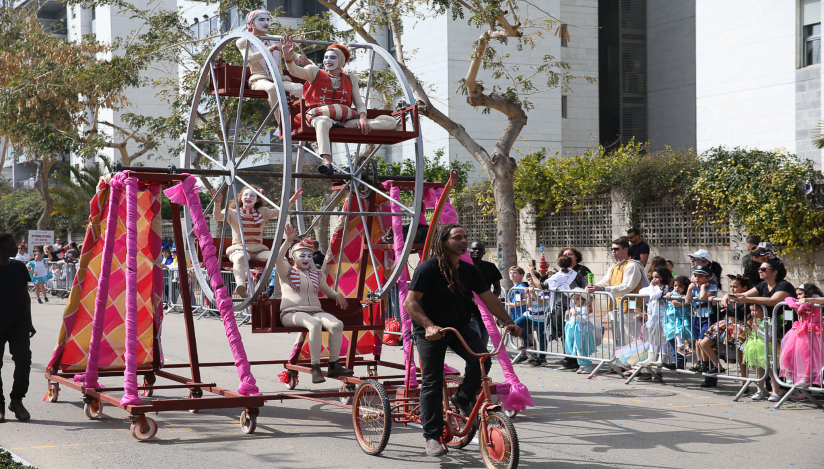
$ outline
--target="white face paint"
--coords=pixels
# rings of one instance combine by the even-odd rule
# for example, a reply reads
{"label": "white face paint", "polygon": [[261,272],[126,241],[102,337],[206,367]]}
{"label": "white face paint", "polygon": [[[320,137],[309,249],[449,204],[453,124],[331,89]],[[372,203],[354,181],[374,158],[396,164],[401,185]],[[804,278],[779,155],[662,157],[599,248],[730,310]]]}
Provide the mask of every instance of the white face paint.
{"label": "white face paint", "polygon": [[309,251],[302,250],[297,260],[298,266],[303,270],[309,269],[313,261],[312,257],[312,253],[308,252]]}
{"label": "white face paint", "polygon": [[324,68],[328,71],[334,70],[338,68],[339,60],[336,52],[329,50],[324,55],[323,62]]}
{"label": "white face paint", "polygon": [[241,201],[243,205],[247,210],[253,208],[258,199],[257,195],[250,189],[245,189],[241,196]]}
{"label": "white face paint", "polygon": [[253,20],[252,25],[256,33],[267,33],[270,26],[270,18],[267,14],[263,14],[258,16]]}

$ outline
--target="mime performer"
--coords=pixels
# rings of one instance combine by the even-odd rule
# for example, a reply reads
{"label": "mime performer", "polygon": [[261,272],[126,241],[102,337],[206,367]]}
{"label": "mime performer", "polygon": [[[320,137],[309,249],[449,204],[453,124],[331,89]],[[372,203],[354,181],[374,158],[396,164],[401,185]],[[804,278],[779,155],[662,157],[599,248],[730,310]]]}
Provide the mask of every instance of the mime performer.
{"label": "mime performer", "polygon": [[328,298],[334,299],[341,309],[348,309],[348,304],[344,295],[331,289],[326,283],[325,274],[315,268],[312,256],[315,245],[311,239],[305,238],[292,249],[290,257],[295,265],[290,265],[286,257],[290,247],[297,236],[297,231],[288,223],[285,228],[285,238],[277,255],[276,271],[280,281],[282,294],[280,312],[283,325],[289,327],[303,327],[308,329],[312,382],[321,383],[325,381],[320,366],[320,357],[322,346],[322,330],[327,330],[329,334],[328,344],[329,356],[327,377],[352,376],[354,372],[341,366],[339,362],[343,330],[343,323],[333,315],[323,311],[319,299],[320,291]]}
{"label": "mime performer", "polygon": [[[269,104],[273,109],[278,103],[278,97],[274,81],[265,62],[263,53],[253,44],[249,44],[249,54],[246,58],[251,71],[248,81],[252,90],[267,91]],[[271,21],[269,13],[264,10],[256,10],[247,14],[246,19],[247,30],[256,36],[264,36],[268,34]],[[284,75],[280,58],[279,44],[272,44],[268,47],[275,60],[275,65],[280,71],[285,91],[300,99],[303,88],[302,84],[292,82],[288,75]],[[293,47],[288,57],[290,61],[297,61],[301,63],[309,63],[305,56],[296,54]],[[242,56],[246,53],[248,40],[241,38],[236,41],[236,45],[240,51]]]}
{"label": "mime performer", "polygon": [[[367,109],[360,94],[357,74],[342,74],[342,70],[350,58],[350,52],[346,46],[341,44],[334,44],[328,47],[323,59],[324,71],[313,65],[299,66],[292,60],[286,60],[287,71],[296,77],[308,81],[303,87],[303,97],[308,108],[306,118],[316,130],[319,153],[324,163],[317,168],[318,172],[325,175],[333,174],[331,147],[329,132],[334,123],[347,128],[358,128],[364,136],[372,130],[393,130],[398,124],[393,116],[381,115],[374,119],[367,119]],[[294,41],[292,36],[284,36],[282,47],[285,57],[292,57],[294,52]]]}

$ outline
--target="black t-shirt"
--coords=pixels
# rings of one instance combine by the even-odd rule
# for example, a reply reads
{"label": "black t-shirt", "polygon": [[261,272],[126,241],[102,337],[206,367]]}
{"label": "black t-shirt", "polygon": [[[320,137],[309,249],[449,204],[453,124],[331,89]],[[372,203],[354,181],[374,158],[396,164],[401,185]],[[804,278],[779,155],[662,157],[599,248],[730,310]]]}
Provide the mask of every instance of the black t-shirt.
{"label": "black t-shirt", "polygon": [[4,305],[0,310],[0,328],[6,329],[18,325],[21,321],[27,325],[31,324],[31,302],[28,290],[28,284],[30,280],[29,272],[26,267],[22,262],[14,260],[10,260],[8,264],[0,265],[0,298],[3,298]]}
{"label": "black t-shirt", "polygon": [[578,273],[580,278],[575,281],[579,283],[578,287],[584,288],[588,283],[587,275],[592,271],[582,264],[578,264],[572,268],[572,269]]}
{"label": "black t-shirt", "polygon": [[488,285],[492,285],[495,281],[499,281],[503,278],[501,272],[494,263],[486,261],[480,259],[476,261],[473,261],[475,266],[480,270],[484,278],[485,283]]}
{"label": "black t-shirt", "polygon": [[640,243],[635,243],[630,245],[628,253],[631,259],[638,260],[640,261],[641,254],[650,254],[650,249],[647,243],[643,241],[638,242]]}
{"label": "black t-shirt", "polygon": [[777,292],[787,292],[793,299],[796,295],[794,286],[786,280],[781,281],[776,283],[776,284],[771,291],[768,286],[766,281],[762,281],[755,286],[756,289],[761,297],[771,297]]}
{"label": "black t-shirt", "polygon": [[[456,294],[449,290],[447,281],[440,271],[437,259],[433,258],[425,261],[416,268],[409,289],[423,294],[420,304],[424,312],[433,323],[440,327],[454,327],[464,325],[470,321],[471,317],[478,309],[474,302],[472,292],[482,294],[490,289],[490,284],[486,282],[484,277],[480,270],[472,264],[460,260],[458,275],[461,285],[462,294]],[[424,333],[424,328],[414,321],[415,333]]]}

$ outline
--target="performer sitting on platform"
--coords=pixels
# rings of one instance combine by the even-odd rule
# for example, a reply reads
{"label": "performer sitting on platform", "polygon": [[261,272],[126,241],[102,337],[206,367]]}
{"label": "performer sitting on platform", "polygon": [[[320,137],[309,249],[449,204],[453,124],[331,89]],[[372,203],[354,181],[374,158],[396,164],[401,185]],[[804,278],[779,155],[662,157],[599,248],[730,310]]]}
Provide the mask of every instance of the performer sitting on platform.
{"label": "performer sitting on platform", "polygon": [[[248,44],[249,52],[247,63],[251,70],[251,74],[248,78],[251,90],[261,90],[267,92],[270,106],[274,108],[278,102],[278,97],[273,80],[262,54],[254,44]],[[246,23],[249,31],[256,36],[264,36],[268,34],[271,19],[269,13],[264,10],[255,10],[246,15]],[[279,44],[272,44],[268,47],[275,60],[275,65],[281,73],[285,91],[299,98],[303,89],[303,85],[299,83],[294,83],[288,75],[284,75],[280,58]],[[302,64],[309,64],[307,57],[291,52],[288,57],[289,61],[296,61]],[[236,45],[240,51],[242,56],[246,53],[248,40],[241,38],[236,41]]]}
{"label": "performer sitting on platform", "polygon": [[281,283],[282,297],[280,308],[281,320],[284,326],[308,328],[308,339],[313,383],[321,383],[325,381],[320,368],[320,357],[322,345],[322,328],[329,332],[328,348],[329,352],[328,377],[351,376],[355,373],[339,365],[339,359],[342,342],[343,323],[333,315],[322,311],[318,295],[321,291],[326,297],[334,299],[341,309],[347,309],[348,304],[343,294],[334,291],[326,284],[325,274],[315,268],[312,257],[313,243],[311,239],[305,238],[292,249],[290,257],[294,263],[293,267],[286,259],[286,255],[298,232],[288,223],[285,228],[285,238],[278,253],[276,268]]}
{"label": "performer sitting on platform", "polygon": [[[392,130],[398,125],[392,116],[382,115],[370,120],[367,119],[366,107],[360,94],[357,74],[342,74],[342,69],[350,59],[350,52],[347,47],[341,44],[334,44],[328,47],[323,59],[324,70],[320,70],[317,66],[308,65],[304,68],[296,65],[293,60],[286,60],[287,70],[296,77],[307,81],[303,89],[303,97],[309,109],[306,118],[316,130],[319,152],[324,164],[317,167],[321,174],[329,175],[333,173],[330,138],[329,131],[334,126],[360,129],[362,134],[366,135],[372,130]],[[294,42],[292,36],[285,36],[282,46],[285,56],[291,58],[294,50]]]}
{"label": "performer sitting on platform", "polygon": [[[237,203],[241,206],[240,211],[241,223],[239,223],[235,202],[231,202],[229,211],[219,210],[223,197],[223,193],[217,194],[213,190],[214,202],[214,217],[217,222],[222,222],[226,218],[232,230],[232,244],[226,249],[226,253],[233,265],[233,272],[236,283],[234,294],[244,298],[248,297],[246,262],[246,253],[248,253],[248,260],[267,262],[271,253],[263,243],[263,230],[265,222],[279,215],[279,210],[262,206],[263,202],[253,190],[263,193],[259,187],[254,189],[246,187],[238,197]],[[290,200],[290,207],[302,193],[302,188]],[[243,250],[243,240],[246,244],[246,251]],[[243,233],[243,238],[241,238],[241,224]]]}

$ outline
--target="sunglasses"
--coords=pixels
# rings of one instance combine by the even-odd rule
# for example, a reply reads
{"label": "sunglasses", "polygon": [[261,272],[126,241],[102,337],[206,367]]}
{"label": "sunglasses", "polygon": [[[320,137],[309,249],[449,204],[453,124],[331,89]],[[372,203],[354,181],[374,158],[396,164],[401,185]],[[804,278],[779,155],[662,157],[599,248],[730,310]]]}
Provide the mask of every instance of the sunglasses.
{"label": "sunglasses", "polygon": [[615,247],[611,248],[610,247],[611,251],[615,252],[620,250],[622,248],[613,248]]}
{"label": "sunglasses", "polygon": [[762,273],[768,271],[773,271],[776,269],[764,268],[762,267],[757,270]]}

